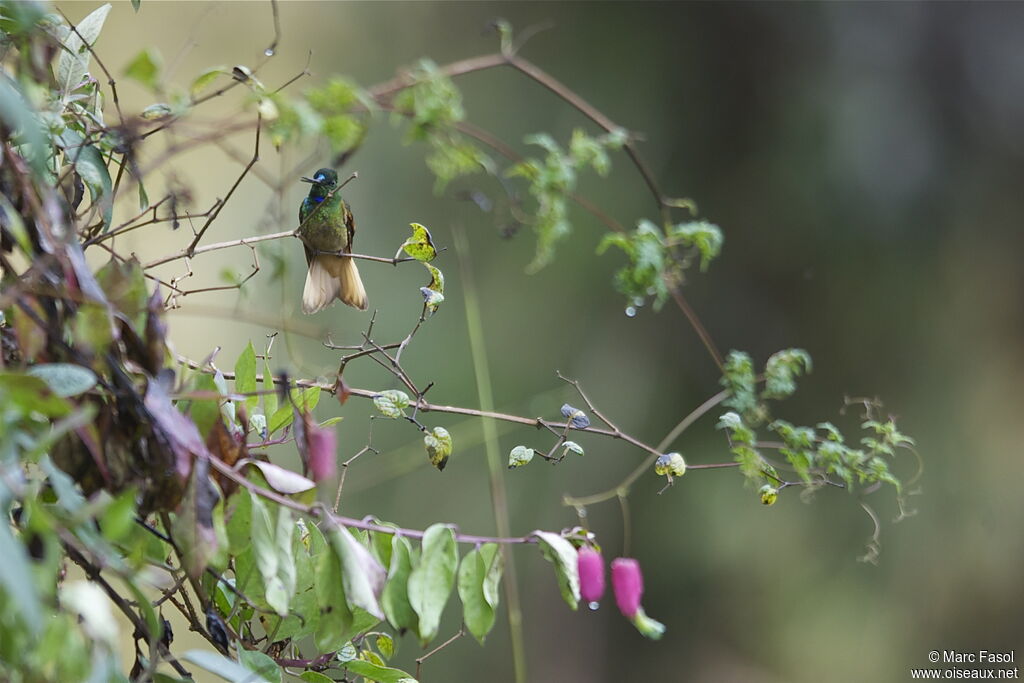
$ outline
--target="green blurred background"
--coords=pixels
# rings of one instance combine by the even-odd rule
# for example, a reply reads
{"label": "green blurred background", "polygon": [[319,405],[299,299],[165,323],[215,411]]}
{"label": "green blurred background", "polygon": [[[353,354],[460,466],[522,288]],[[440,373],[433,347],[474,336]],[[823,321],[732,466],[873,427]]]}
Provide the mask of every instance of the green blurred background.
{"label": "green blurred background", "polygon": [[[1021,388],[1024,366],[1024,270],[1018,265],[1024,212],[1024,4],[940,3],[293,3],[281,4],[282,43],[259,77],[272,87],[301,71],[311,51],[310,76],[291,87],[301,89],[340,73],[371,86],[425,55],[440,63],[494,51],[497,40],[485,25],[499,15],[519,30],[550,23],[522,52],[626,128],[644,133],[642,151],[667,194],[691,197],[726,233],[725,251],[707,275],[694,275],[685,292],[722,349],[747,349],[759,363],[780,347],[803,346],[814,356],[815,371],[777,413],[796,423],[837,420],[844,395],[878,395],[918,444],[926,466],[914,517],[895,525],[892,498],[875,495],[883,527],[879,566],[857,562],[872,524],[843,491],[822,491],[808,504],[789,491],[767,509],[732,470],[693,471],[662,496],[653,473],[639,481],[632,496],[632,550],[645,569],[647,611],[669,627],[663,642],[644,642],[609,600],[597,611],[570,612],[560,600],[550,568],[531,547],[515,550],[523,604],[530,681],[903,681],[934,650],[1020,650],[1024,631]],[[468,236],[498,410],[554,417],[571,394],[554,371],[578,378],[599,407],[625,430],[655,444],[680,418],[718,389],[716,370],[678,309],[628,316],[610,283],[621,257],[593,253],[605,229],[584,211],[574,211],[575,232],[552,266],[531,277],[523,274],[535,244],[529,229],[504,239],[494,218],[455,195],[470,187],[498,195],[494,180],[463,182],[436,198],[421,147],[401,145],[402,131],[380,115],[363,149],[343,168],[361,175],[346,193],[358,218],[358,252],[391,256],[414,220],[429,226],[443,253],[447,300],[402,358],[434,402],[478,406],[453,229]],[[297,310],[305,264],[297,241],[261,249],[263,268],[243,291],[189,296],[169,319],[177,350],[199,360],[221,345],[218,362],[228,369],[246,341],[280,330],[273,363],[299,377],[330,376],[339,357],[319,342],[358,343],[370,316],[341,306],[307,319]],[[408,424],[374,422],[373,445],[382,450],[350,468],[341,507],[350,516],[374,515],[412,528],[452,520],[468,533],[494,532],[480,422],[430,413],[425,420],[452,429],[456,452],[443,474],[427,466],[419,434]],[[273,35],[268,3],[143,3],[137,15],[126,2],[115,5],[96,49],[116,74],[144,46],[159,48],[181,87],[209,65],[256,64]],[[513,534],[571,526],[578,518],[560,499],[613,487],[644,455],[621,443],[588,437],[586,458],[506,472]],[[527,153],[523,135],[546,130],[564,142],[574,127],[594,127],[544,89],[508,69],[460,78],[469,119]],[[361,263],[380,341],[399,340],[416,320],[423,277],[420,269]],[[277,215],[269,188],[250,175],[205,238],[211,242],[291,228],[305,186],[295,182]],[[505,608],[485,648],[465,637],[423,665],[426,681],[512,681]],[[623,154],[609,179],[583,178],[579,190],[625,224],[656,216],[652,199]],[[194,190],[196,211],[223,196],[242,167],[216,148],[178,158],[173,171]],[[339,456],[348,458],[367,443],[368,402],[324,400],[320,418],[342,413]],[[693,463],[725,461],[730,457],[711,413],[674,444]],[[189,286],[217,285],[222,268],[248,273],[250,252],[240,248],[195,258]],[[185,246],[191,231],[139,230],[117,246],[152,259]],[[588,510],[608,560],[622,552],[622,516],[612,501]],[[390,375],[368,362],[346,372],[350,385],[379,390],[396,386]],[[500,426],[502,454],[518,443],[547,448],[550,439],[529,429]],[[304,150],[281,155],[265,144],[259,166],[273,178],[303,158]],[[153,100],[137,86],[121,80],[122,107],[136,111]],[[241,108],[240,98],[228,95],[195,115],[200,122]],[[396,661],[412,668],[419,647],[406,636]],[[459,628],[455,602],[447,609],[441,639]],[[251,134],[229,141],[242,157],[251,154]],[[78,2],[62,7],[76,21],[94,6]],[[284,259],[283,277],[272,278],[274,258]],[[180,263],[160,271],[170,278],[183,273]],[[329,162],[323,153],[303,173]]]}

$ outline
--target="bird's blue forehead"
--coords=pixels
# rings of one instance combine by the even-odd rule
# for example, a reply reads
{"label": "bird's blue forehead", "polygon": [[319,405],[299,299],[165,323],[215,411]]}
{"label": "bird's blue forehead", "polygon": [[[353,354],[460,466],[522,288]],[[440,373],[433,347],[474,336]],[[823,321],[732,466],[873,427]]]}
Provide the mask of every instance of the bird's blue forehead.
{"label": "bird's blue forehead", "polygon": [[316,174],[313,178],[313,179],[319,183],[324,183],[327,179],[326,175],[321,172]]}

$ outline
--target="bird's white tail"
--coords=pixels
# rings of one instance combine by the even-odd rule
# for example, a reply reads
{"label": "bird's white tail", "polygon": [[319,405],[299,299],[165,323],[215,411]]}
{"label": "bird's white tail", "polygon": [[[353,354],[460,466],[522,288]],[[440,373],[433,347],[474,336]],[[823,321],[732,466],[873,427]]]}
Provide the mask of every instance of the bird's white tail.
{"label": "bird's white tail", "polygon": [[303,293],[302,310],[306,315],[318,312],[329,306],[335,298],[340,299],[343,303],[361,310],[366,310],[368,305],[366,293],[354,260],[347,256],[339,256],[327,254],[317,254],[310,263]]}

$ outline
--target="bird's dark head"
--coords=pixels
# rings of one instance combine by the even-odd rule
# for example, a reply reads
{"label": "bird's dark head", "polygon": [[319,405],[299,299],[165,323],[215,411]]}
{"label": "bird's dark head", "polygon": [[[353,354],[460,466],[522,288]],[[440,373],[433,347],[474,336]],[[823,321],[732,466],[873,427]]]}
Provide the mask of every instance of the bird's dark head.
{"label": "bird's dark head", "polygon": [[328,168],[321,168],[311,177],[302,177],[300,181],[312,184],[328,192],[337,185],[338,177],[335,170]]}

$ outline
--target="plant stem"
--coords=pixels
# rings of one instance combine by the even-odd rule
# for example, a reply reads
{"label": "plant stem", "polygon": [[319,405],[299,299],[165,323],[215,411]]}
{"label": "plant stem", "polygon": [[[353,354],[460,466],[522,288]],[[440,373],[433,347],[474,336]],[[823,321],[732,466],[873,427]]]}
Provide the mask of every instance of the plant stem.
{"label": "plant stem", "polygon": [[[471,267],[470,248],[463,229],[458,226],[452,231],[460,268],[468,332],[480,406],[485,411],[493,411],[493,396],[479,303]],[[506,491],[496,424],[493,418],[484,418],[482,422],[489,475],[492,503],[498,534],[504,536],[510,535],[510,526]],[[524,683],[527,679],[521,608],[514,559],[507,546],[502,546],[507,579],[503,584],[508,610],[508,619],[516,683]]]}

